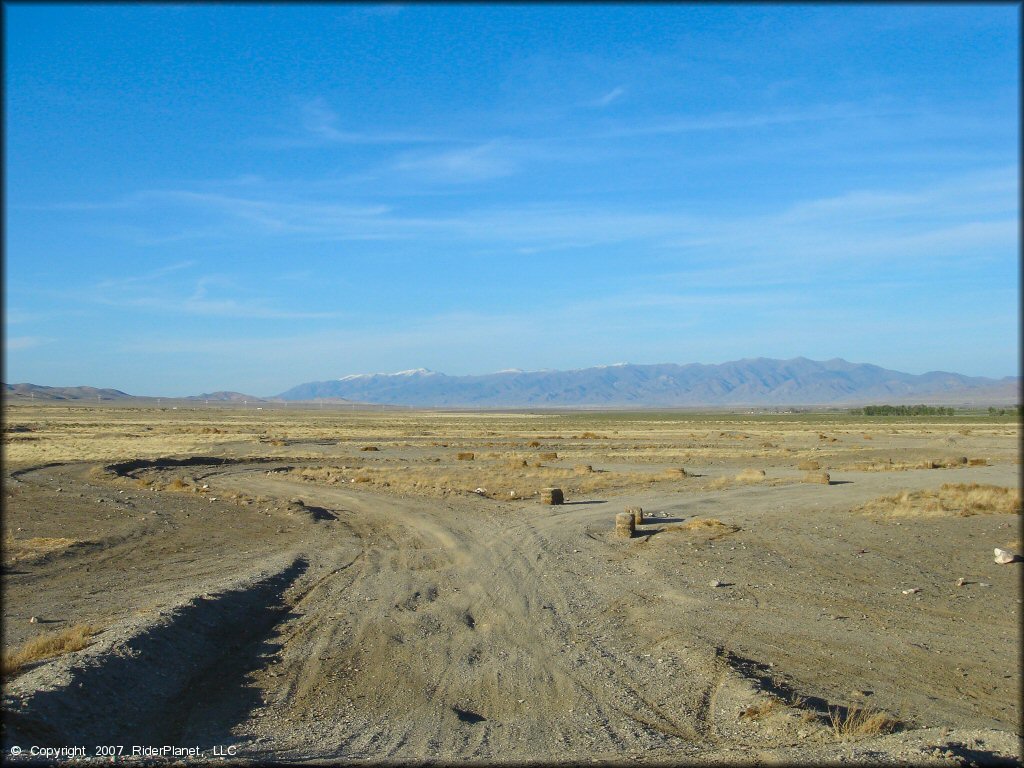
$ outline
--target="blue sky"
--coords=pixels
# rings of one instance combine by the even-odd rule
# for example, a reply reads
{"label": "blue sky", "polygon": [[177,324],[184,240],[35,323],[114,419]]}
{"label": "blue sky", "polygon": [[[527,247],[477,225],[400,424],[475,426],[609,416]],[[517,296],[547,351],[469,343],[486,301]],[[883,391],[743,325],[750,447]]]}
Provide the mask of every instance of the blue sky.
{"label": "blue sky", "polygon": [[6,66],[5,380],[61,386],[94,385],[165,397],[225,389],[270,396],[305,381],[424,367],[452,374],[632,363],[715,363],[747,357],[841,357],[916,373],[937,369],[999,377],[1019,373],[1019,7],[933,5],[366,6],[356,5],[9,5],[4,6]]}

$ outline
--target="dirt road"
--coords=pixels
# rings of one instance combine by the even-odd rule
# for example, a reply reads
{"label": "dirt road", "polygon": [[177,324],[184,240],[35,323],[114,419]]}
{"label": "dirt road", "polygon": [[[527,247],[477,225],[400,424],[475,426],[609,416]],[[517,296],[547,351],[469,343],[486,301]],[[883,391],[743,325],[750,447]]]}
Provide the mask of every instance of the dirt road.
{"label": "dirt road", "polygon": [[[89,649],[33,667],[6,683],[4,744],[120,739],[233,750],[239,760],[623,761],[886,760],[964,764],[976,758],[1018,764],[1020,571],[992,562],[992,549],[1018,536],[1019,518],[987,514],[900,519],[850,512],[879,494],[935,486],[936,470],[833,474],[831,486],[787,482],[800,473],[779,469],[779,485],[743,485],[696,493],[686,481],[568,499],[564,506],[542,506],[534,500],[500,502],[470,494],[438,499],[307,482],[286,471],[296,461],[221,459],[187,465],[204,493],[174,493],[131,485],[131,477],[180,474],[181,466],[142,467],[115,479],[83,463],[27,468],[9,479],[10,525],[92,542],[4,567],[5,644],[18,643],[31,632],[28,615],[55,622],[88,621],[106,628]],[[857,707],[890,714],[903,723],[899,731],[844,739],[832,722]],[[957,468],[955,481],[1016,485],[1015,465]],[[628,505],[641,505],[648,517],[633,540],[614,537],[612,520]]]}

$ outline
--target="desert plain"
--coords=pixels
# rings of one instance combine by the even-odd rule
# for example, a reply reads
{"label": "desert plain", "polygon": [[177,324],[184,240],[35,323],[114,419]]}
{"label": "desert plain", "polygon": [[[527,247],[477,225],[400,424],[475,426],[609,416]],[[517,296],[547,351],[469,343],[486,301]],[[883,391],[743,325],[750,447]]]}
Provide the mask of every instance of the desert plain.
{"label": "desert plain", "polygon": [[[30,760],[29,748],[83,747],[85,760],[131,762],[132,754],[150,764],[183,759],[152,749],[194,749],[184,761],[527,763],[879,763],[1019,765],[1021,761],[1021,563],[996,564],[994,547],[1021,552],[1020,427],[1017,415],[959,411],[955,416],[869,417],[845,413],[547,412],[415,412],[269,406],[264,408],[7,403],[4,410],[3,517],[4,759]],[[615,516],[634,506],[643,509],[632,538],[615,534]],[[542,491],[561,488],[565,504],[542,504]]]}

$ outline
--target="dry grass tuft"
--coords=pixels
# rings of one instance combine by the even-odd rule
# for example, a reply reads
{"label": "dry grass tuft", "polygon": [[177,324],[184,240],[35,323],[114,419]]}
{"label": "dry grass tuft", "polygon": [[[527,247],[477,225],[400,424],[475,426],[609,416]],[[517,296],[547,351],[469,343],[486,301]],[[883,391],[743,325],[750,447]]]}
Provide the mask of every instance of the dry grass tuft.
{"label": "dry grass tuft", "polygon": [[364,452],[376,452],[380,449],[376,446],[363,446],[360,450]]}
{"label": "dry grass tuft", "polygon": [[837,738],[844,739],[855,737],[874,736],[890,733],[898,729],[901,724],[899,720],[882,711],[869,708],[851,707],[844,714],[841,709],[830,710],[830,722],[833,732]]}
{"label": "dry grass tuft", "polygon": [[164,485],[164,490],[175,491],[190,491],[194,489],[194,486],[180,477],[176,477],[165,486]]}
{"label": "dry grass tuft", "polygon": [[709,529],[709,528],[716,529],[728,527],[719,520],[714,518],[701,518],[692,520],[678,526],[681,529],[686,530]]}
{"label": "dry grass tuft", "polygon": [[749,469],[748,467],[735,476],[735,482],[746,483],[754,483],[763,481],[767,475],[764,469]]}
{"label": "dry grass tuft", "polygon": [[2,659],[2,677],[7,678],[18,674],[26,664],[58,656],[85,648],[89,643],[89,638],[99,630],[90,624],[80,623],[55,633],[46,634],[28,641],[18,648],[10,652],[4,652]]}
{"label": "dry grass tuft", "polygon": [[666,526],[663,530],[667,532],[672,532],[703,535],[712,540],[740,531],[740,526],[726,524],[716,518],[703,518],[691,520],[685,523]]}
{"label": "dry grass tuft", "polygon": [[943,459],[932,459],[917,461],[894,461],[890,458],[885,460],[863,461],[834,465],[835,469],[842,471],[882,472],[903,471],[921,469],[947,469],[965,466],[967,462],[965,457]]}
{"label": "dry grass tuft", "polygon": [[829,485],[831,480],[828,472],[808,472],[803,478],[803,482],[808,483],[815,483]]}
{"label": "dry grass tuft", "polygon": [[688,477],[688,474],[684,468],[668,468],[661,473],[661,476],[671,479],[676,479]]}
{"label": "dry grass tuft", "polygon": [[947,516],[958,515],[964,517],[980,514],[1021,514],[1021,498],[1019,489],[979,484],[945,483],[938,490],[904,491],[894,495],[881,496],[859,507],[855,511],[893,516]]}
{"label": "dry grass tuft", "polygon": [[555,460],[559,458],[557,452],[550,451],[552,452],[542,452],[537,455],[542,460]]}
{"label": "dry grass tuft", "polygon": [[777,698],[773,697],[769,697],[754,705],[749,706],[739,714],[739,719],[759,720],[764,717],[784,707],[783,702]]}
{"label": "dry grass tuft", "polygon": [[4,538],[3,549],[3,561],[12,564],[43,556],[50,553],[62,551],[77,543],[76,539],[57,537],[36,537],[24,539],[15,539],[9,531]]}
{"label": "dry grass tuft", "polygon": [[806,471],[812,471],[820,469],[820,465],[818,461],[814,460],[805,460],[798,463],[797,468]]}
{"label": "dry grass tuft", "polygon": [[475,454],[472,452],[458,452],[456,456],[456,460],[471,461],[475,459]]}

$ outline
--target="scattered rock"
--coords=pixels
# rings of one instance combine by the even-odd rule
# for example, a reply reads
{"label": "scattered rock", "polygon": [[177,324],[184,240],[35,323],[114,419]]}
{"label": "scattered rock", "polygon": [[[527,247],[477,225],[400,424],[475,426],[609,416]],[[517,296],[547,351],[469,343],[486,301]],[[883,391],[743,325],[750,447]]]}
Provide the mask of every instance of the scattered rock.
{"label": "scattered rock", "polygon": [[902,591],[902,594],[906,595],[920,593],[922,589],[914,587],[916,588],[914,588],[906,589]]}
{"label": "scattered rock", "polygon": [[961,577],[962,578],[958,578],[955,585],[958,587],[962,587],[966,584],[966,580],[965,579]]}
{"label": "scattered rock", "polygon": [[37,624],[39,621],[38,617],[34,616],[30,617],[29,622],[31,624]]}
{"label": "scattered rock", "polygon": [[994,561],[998,564],[1007,564],[1015,562],[1022,559],[1018,554],[1009,550],[998,548],[994,548]]}
{"label": "scattered rock", "polygon": [[724,586],[724,583],[718,580],[714,580],[709,583],[709,586],[715,588],[719,587]]}

